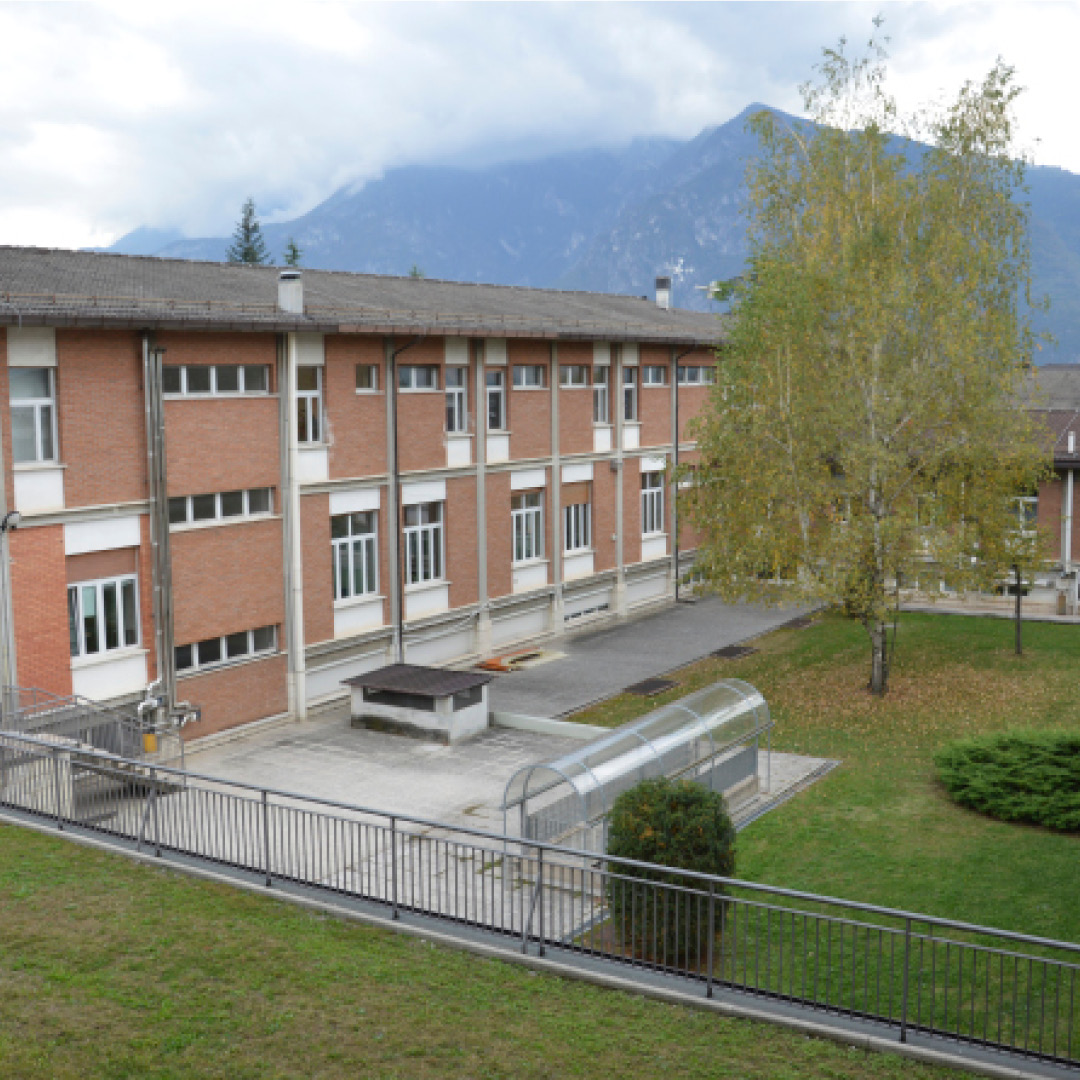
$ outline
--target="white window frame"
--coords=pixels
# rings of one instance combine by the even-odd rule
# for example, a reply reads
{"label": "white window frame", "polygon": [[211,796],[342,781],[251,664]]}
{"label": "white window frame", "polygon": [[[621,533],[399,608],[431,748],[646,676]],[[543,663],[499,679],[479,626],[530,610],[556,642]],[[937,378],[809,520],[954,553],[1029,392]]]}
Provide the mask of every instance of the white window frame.
{"label": "white window frame", "polygon": [[594,368],[593,377],[593,424],[598,425],[610,425],[610,366],[605,365]]}
{"label": "white window frame", "polygon": [[[486,368],[485,373],[485,398],[487,430],[502,432],[507,430],[506,398],[505,375],[503,370],[498,368]],[[496,404],[499,416],[499,425],[491,424],[493,400]]]}
{"label": "white window frame", "polygon": [[446,433],[458,434],[467,432],[468,424],[467,401],[468,368],[454,365],[446,367],[445,380],[446,406]]}
{"label": "white window frame", "polygon": [[[180,391],[164,391],[163,396],[167,398],[174,398],[190,396],[201,398],[212,396],[236,397],[243,396],[264,396],[270,394],[270,375],[269,364],[224,364],[222,365],[164,365],[165,369],[179,371],[180,379]],[[209,391],[190,391],[188,384],[188,368],[196,368],[209,371],[210,387]],[[238,390],[218,390],[217,368],[236,369],[238,386]],[[247,370],[257,368],[263,372],[263,387],[249,390]]]}
{"label": "white window frame", "polygon": [[[134,573],[73,583],[67,586],[69,623],[69,638],[72,660],[93,657],[137,647],[140,642],[139,594],[137,577]],[[111,646],[106,643],[105,595],[107,589],[112,589],[115,598],[118,642]],[[91,617],[95,624],[98,647],[92,650],[87,649],[86,634],[86,590],[93,590],[95,612]],[[133,600],[133,626],[128,627],[124,609],[124,587],[130,588]]]}
{"label": "white window frame", "polygon": [[398,384],[398,389],[403,392],[410,393],[432,393],[440,391],[439,369],[438,365],[429,364],[427,365],[399,365],[397,370]]}
{"label": "white window frame", "polygon": [[543,389],[546,384],[546,367],[541,364],[532,364],[530,365],[514,365],[512,371],[512,384],[514,389]]}
{"label": "white window frame", "polygon": [[[378,545],[377,541],[378,523],[376,511],[361,511],[352,513],[331,516],[333,595],[335,600],[346,600],[358,597],[378,595]],[[346,521],[347,529],[345,536],[334,537],[334,522]],[[357,570],[362,581],[357,588]],[[370,528],[362,529],[364,524],[370,524]],[[358,519],[369,519],[365,523]]]}
{"label": "white window frame", "polygon": [[639,417],[638,396],[638,368],[631,366],[624,366],[622,370],[623,406],[623,422],[637,422]]}
{"label": "white window frame", "polygon": [[543,514],[543,491],[519,492],[512,495],[511,502],[512,530],[512,561],[514,566],[543,559],[544,547]]}
{"label": "white window frame", "polygon": [[404,507],[404,545],[405,549],[404,572],[406,585],[420,585],[445,580],[445,502],[433,502],[409,504]]}
{"label": "white window frame", "polygon": [[[375,394],[379,393],[379,365],[368,363],[357,363],[355,366],[355,380],[356,384],[355,389],[358,394]],[[370,385],[366,386],[361,385],[361,370],[369,372]]]}
{"label": "white window frame", "polygon": [[560,386],[564,388],[586,388],[590,385],[589,374],[589,366],[582,364],[574,364],[572,365],[560,365]]}
{"label": "white window frame", "polygon": [[1015,497],[1016,510],[1020,537],[1031,537],[1037,534],[1038,508],[1039,500],[1037,496],[1019,496]]}
{"label": "white window frame", "polygon": [[[169,517],[170,528],[182,528],[190,525],[199,526],[219,522],[227,523],[269,517],[274,514],[274,489],[270,487],[240,490],[243,508],[240,514],[224,514],[223,509],[223,496],[238,493],[234,491],[173,497],[169,499]],[[209,518],[194,518],[194,499],[214,497],[214,516]],[[260,492],[267,492],[267,510],[251,509],[252,496]],[[181,503],[184,507],[184,515],[182,519],[174,519],[174,512],[179,510]]]}
{"label": "white window frame", "polygon": [[678,385],[682,386],[713,385],[715,381],[715,368],[707,365],[679,365],[677,373]]}
{"label": "white window frame", "polygon": [[[297,367],[297,400],[296,404],[297,442],[303,445],[317,445],[322,443],[323,415],[323,370],[321,366],[311,365],[303,365]],[[316,376],[316,385],[314,389],[301,389],[299,385],[300,372],[313,371]],[[306,404],[307,412],[310,422],[307,426],[306,432],[302,432],[300,419],[303,411],[302,404]]]}
{"label": "white window frame", "polygon": [[568,504],[563,509],[563,550],[565,554],[572,554],[591,549],[591,502]]}
{"label": "white window frame", "polygon": [[665,533],[664,520],[664,472],[642,472],[641,477],[641,494],[642,536],[658,535]]}
{"label": "white window frame", "polygon": [[[30,368],[16,368],[9,369],[13,372],[22,371],[46,372],[48,382],[48,392],[46,397],[14,397],[9,394],[12,418],[13,462],[19,464],[56,462],[57,458],[57,417],[55,372],[52,367]],[[34,437],[34,454],[31,458],[15,455],[14,431],[15,414],[20,411],[31,412],[33,417]]]}
{"label": "white window frame", "polygon": [[668,385],[668,367],[665,365],[653,365],[651,364],[642,366],[642,385],[646,386],[663,387]]}
{"label": "white window frame", "polygon": [[[177,675],[221,667],[273,654],[277,648],[277,626],[270,625],[233,633],[186,644],[175,647],[175,664]],[[219,643],[219,658],[200,662],[200,647],[215,641]],[[270,643],[266,645],[257,645],[255,635],[269,630]],[[235,650],[238,644],[237,640],[242,634],[245,638],[243,653],[235,651],[229,656],[230,647]],[[182,664],[180,658],[185,650],[189,650],[190,663]]]}

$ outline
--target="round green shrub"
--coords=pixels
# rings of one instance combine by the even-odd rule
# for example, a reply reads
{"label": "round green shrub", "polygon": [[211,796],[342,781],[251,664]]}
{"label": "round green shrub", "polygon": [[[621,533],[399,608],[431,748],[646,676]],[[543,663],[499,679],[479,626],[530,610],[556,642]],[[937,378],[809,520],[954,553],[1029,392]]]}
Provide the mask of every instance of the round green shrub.
{"label": "round green shrub", "polygon": [[[651,863],[671,869],[648,869],[609,863],[607,898],[615,934],[624,947],[662,963],[694,963],[704,957],[709,921],[707,885],[674,869],[731,877],[735,870],[735,832],[722,795],[695,783],[660,778],[643,782],[619,795],[609,818],[607,852],[609,856]],[[713,927],[718,931],[721,905],[713,905]],[[673,887],[659,889],[645,882]],[[713,895],[721,895],[724,889],[716,887]]]}
{"label": "round green shrub", "polygon": [[951,744],[935,754],[935,763],[942,781],[952,797],[959,804],[1004,821],[1037,824],[1057,831],[1080,832],[1080,734],[1044,732],[1012,732],[963,740]]}

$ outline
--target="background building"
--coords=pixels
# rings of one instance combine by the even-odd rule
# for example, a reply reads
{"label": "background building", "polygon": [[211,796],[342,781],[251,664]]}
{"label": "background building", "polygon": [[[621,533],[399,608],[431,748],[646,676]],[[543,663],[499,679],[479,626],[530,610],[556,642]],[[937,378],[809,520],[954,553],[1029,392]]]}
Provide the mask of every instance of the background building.
{"label": "background building", "polygon": [[4,681],[102,700],[142,696],[148,686],[202,709],[192,737],[284,712],[298,715],[344,694],[342,680],[399,657],[422,663],[456,662],[665,599],[692,556],[680,547],[668,465],[694,456],[686,426],[707,400],[719,327],[715,317],[677,311],[645,299],[331,273],[0,247],[0,407],[4,481],[0,517],[18,510],[20,527],[0,533],[4,581],[0,636]]}

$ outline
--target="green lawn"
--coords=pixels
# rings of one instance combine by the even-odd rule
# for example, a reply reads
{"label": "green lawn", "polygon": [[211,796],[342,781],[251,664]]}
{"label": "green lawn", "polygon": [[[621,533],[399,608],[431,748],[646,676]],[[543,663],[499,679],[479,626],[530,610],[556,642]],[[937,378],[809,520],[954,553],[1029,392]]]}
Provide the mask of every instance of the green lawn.
{"label": "green lawn", "polygon": [[776,719],[775,748],[842,760],[842,766],[802,795],[752,825],[739,836],[738,877],[1080,942],[1080,837],[988,819],[952,804],[936,775],[932,760],[935,749],[956,736],[1016,728],[1049,728],[1080,732],[1080,626],[1026,624],[1024,656],[1013,654],[1013,624],[999,619],[910,614],[901,621],[889,695],[877,700],[866,691],[870,651],[860,624],[827,616],[807,629],[783,629],[754,641],[758,654],[736,661],[710,659],[680,670],[678,688],[648,701],[625,695],[577,715],[583,723],[616,724],[718,678],[742,677],[762,690]]}
{"label": "green lawn", "polygon": [[831,1078],[942,1078],[957,1074],[785,1032],[546,976],[391,933],[316,915],[273,900],[150,867],[19,828],[0,825],[0,1076],[17,1080],[220,1077],[229,1080],[285,1078],[414,1078],[708,1077]]}

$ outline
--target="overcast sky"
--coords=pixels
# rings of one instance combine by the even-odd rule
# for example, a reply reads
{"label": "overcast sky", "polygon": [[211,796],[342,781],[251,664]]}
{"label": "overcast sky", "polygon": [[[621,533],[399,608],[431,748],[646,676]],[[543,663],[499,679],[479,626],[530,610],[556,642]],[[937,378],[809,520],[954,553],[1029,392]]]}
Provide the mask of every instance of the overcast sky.
{"label": "overcast sky", "polygon": [[359,183],[405,164],[482,162],[651,134],[688,136],[728,119],[754,100],[798,112],[798,84],[809,77],[822,49],[843,35],[860,44],[869,36],[874,12],[885,13],[896,90],[906,104],[954,92],[965,78],[978,79],[1001,54],[1028,89],[1019,112],[1021,134],[1039,162],[1080,172],[1076,113],[1080,2],[991,4],[889,3],[262,3],[18,3],[0,2],[0,243],[71,247],[109,243],[138,225],[180,229],[193,236],[230,233],[245,195],[253,194],[264,220],[284,220],[311,208],[345,183]]}

